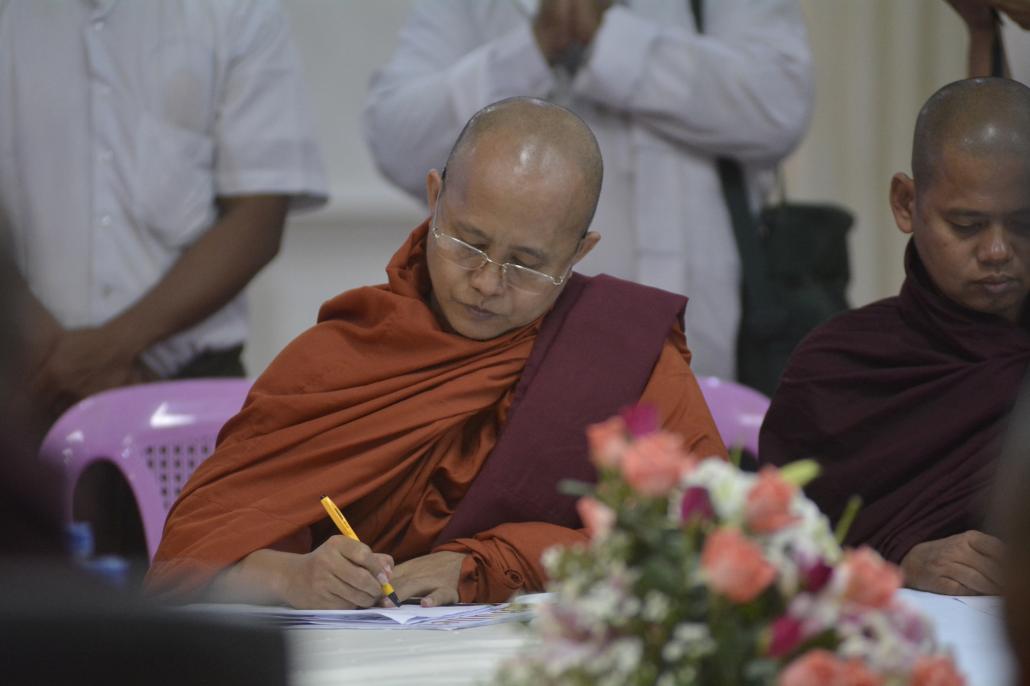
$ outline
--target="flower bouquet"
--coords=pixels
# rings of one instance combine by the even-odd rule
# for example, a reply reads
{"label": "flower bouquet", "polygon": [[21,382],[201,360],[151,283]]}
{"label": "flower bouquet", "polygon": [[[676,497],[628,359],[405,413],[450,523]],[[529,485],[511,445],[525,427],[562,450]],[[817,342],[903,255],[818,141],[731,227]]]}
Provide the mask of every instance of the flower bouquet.
{"label": "flower bouquet", "polygon": [[827,520],[800,490],[818,471],[809,460],[751,474],[720,458],[699,459],[684,452],[679,437],[657,430],[657,412],[640,406],[587,430],[593,459],[600,473],[597,485],[565,484],[566,489],[580,494],[579,511],[590,537],[589,545],[550,549],[545,558],[555,602],[544,606],[532,629],[542,639],[503,667],[498,679],[504,684],[659,684],[822,686],[907,684],[949,686],[963,683],[950,658],[938,652],[930,623],[895,597],[902,580],[900,571],[869,548],[843,551]]}

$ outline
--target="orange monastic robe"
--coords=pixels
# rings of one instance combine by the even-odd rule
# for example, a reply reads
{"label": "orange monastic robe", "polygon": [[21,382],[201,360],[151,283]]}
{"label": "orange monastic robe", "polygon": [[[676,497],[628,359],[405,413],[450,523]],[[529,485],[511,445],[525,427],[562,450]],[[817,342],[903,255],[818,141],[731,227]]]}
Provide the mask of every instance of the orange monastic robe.
{"label": "orange monastic robe", "polygon": [[[424,256],[426,224],[417,229],[388,265],[389,284],[352,290],[324,304],[317,324],[288,345],[256,382],[239,414],[224,426],[216,452],[198,468],[170,512],[160,546],[147,579],[149,589],[183,599],[204,588],[215,575],[257,549],[270,548],[306,554],[333,533],[318,497],[329,494],[339,505],[364,543],[400,562],[440,549],[466,553],[459,590],[462,601],[498,602],[507,599],[515,589],[540,590],[545,580],[539,557],[551,545],[585,540],[584,532],[541,522],[508,523],[434,548],[434,543],[491,453],[506,419],[515,387],[539,331],[540,320],[486,342],[468,339],[443,330],[426,303],[429,285]],[[681,331],[671,331],[640,400],[659,407],[663,426],[684,436],[687,447],[701,455],[725,455],[725,450],[688,364],[690,358]]]}

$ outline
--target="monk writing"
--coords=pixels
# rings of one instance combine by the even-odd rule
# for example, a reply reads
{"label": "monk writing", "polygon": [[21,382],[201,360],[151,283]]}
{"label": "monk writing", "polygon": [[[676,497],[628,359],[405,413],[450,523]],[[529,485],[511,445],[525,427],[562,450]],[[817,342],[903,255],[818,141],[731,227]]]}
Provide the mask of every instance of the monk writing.
{"label": "monk writing", "polygon": [[777,389],[760,435],[760,456],[777,464],[811,455],[822,461],[823,473],[808,491],[831,518],[838,517],[847,498],[857,492],[865,502],[849,533],[849,544],[868,543],[902,567],[910,587],[946,594],[997,594],[1003,545],[984,528],[986,506],[1007,419],[1030,360],[1030,314],[1026,299],[1030,286],[1030,88],[1006,79],[971,79],[950,84],[933,95],[921,110],[916,125],[912,157],[913,177],[898,173],[891,182],[890,203],[898,228],[911,236],[905,258],[906,278],[899,295],[841,315],[814,332],[799,346]]}
{"label": "monk writing", "polygon": [[[686,302],[682,297],[608,277],[582,278],[571,269],[601,238],[588,230],[603,179],[600,153],[590,129],[570,111],[533,99],[512,99],[487,107],[472,118],[457,141],[443,172],[430,171],[426,179],[430,219],[412,233],[387,267],[388,284],[350,291],[322,305],[318,324],[290,344],[256,382],[240,413],[224,427],[215,453],[197,470],[171,511],[147,583],[153,591],[173,596],[326,608],[366,607],[383,602],[381,583],[388,578],[401,598],[424,596],[423,604],[503,601],[519,590],[540,590],[545,580],[539,557],[549,546],[586,540],[571,497],[560,494],[556,484],[564,478],[593,479],[583,428],[639,400],[658,407],[664,427],[683,435],[686,448],[701,455],[726,454],[690,368],[681,320]],[[337,536],[318,501],[324,493],[337,502],[363,543]]]}

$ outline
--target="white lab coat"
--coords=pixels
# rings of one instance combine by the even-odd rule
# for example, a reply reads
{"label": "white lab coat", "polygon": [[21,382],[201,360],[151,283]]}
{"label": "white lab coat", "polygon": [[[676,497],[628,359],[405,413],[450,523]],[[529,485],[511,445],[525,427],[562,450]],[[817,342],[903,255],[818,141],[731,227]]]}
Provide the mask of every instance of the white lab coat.
{"label": "white lab coat", "polygon": [[576,269],[587,274],[603,272],[687,295],[686,332],[697,372],[731,378],[735,371],[735,340],[740,316],[739,259],[713,160],[718,155],[734,156],[745,163],[756,206],[776,164],[797,144],[807,126],[813,99],[809,45],[797,0],[721,0],[705,3],[705,34],[698,36],[687,0],[632,0],[609,8],[578,72],[549,68],[535,45],[530,26],[536,4],[530,0],[426,0],[415,3],[391,61],[373,76],[364,116],[365,135],[380,171],[400,187],[423,199],[426,171],[442,166],[461,127],[480,107],[516,94],[538,96],[569,106],[586,120],[598,138],[605,164],[604,188],[592,228],[603,236],[597,247]]}

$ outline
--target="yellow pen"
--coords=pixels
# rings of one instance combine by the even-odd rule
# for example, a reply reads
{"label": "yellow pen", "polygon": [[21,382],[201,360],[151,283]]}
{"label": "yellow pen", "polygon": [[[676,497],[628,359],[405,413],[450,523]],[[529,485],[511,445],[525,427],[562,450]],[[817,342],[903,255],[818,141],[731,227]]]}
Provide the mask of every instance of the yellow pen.
{"label": "yellow pen", "polygon": [[[357,535],[345,518],[343,514],[332,500],[327,496],[323,496],[320,501],[329,516],[343,535],[355,541],[361,542]],[[391,584],[387,582],[382,585],[382,589],[384,593],[393,603],[396,607],[400,607],[401,603]]]}

